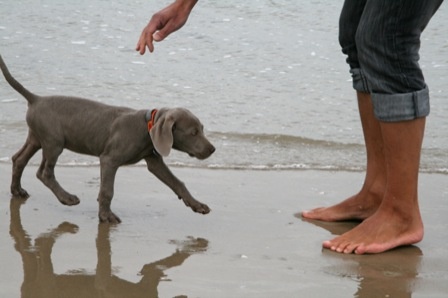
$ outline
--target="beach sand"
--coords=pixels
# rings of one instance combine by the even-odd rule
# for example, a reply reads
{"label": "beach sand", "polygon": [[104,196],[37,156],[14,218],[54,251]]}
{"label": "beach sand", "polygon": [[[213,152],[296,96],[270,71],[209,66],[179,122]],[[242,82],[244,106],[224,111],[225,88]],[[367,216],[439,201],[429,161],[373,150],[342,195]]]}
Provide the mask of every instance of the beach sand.
{"label": "beach sand", "polygon": [[80,197],[81,205],[70,207],[61,205],[49,190],[35,177],[36,166],[29,166],[25,171],[22,185],[32,196],[25,201],[10,198],[9,189],[11,166],[4,162],[0,167],[0,221],[0,297],[241,297],[446,297],[448,290],[448,175],[420,174],[420,203],[425,226],[425,239],[415,246],[403,247],[378,255],[341,255],[321,248],[322,242],[353,227],[356,223],[328,223],[304,221],[294,215],[305,209],[333,204],[350,195],[362,185],[363,173],[356,172],[306,171],[255,171],[172,168],[173,172],[182,180],[197,199],[209,205],[213,212],[207,215],[194,214],[164,185],[141,166],[121,168],[117,175],[112,209],[122,218],[120,225],[99,224],[97,216],[98,207],[96,200],[99,184],[99,167],[58,167],[56,174],[62,186]]}

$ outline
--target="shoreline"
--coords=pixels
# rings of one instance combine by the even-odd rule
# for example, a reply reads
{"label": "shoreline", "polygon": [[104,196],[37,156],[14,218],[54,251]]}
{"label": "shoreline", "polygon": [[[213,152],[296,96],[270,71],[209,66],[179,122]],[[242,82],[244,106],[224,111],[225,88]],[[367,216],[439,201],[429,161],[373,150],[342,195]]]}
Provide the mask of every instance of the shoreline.
{"label": "shoreline", "polygon": [[[177,162],[168,163],[166,164],[171,168],[198,170],[225,171],[256,171],[267,172],[271,171],[275,172],[277,171],[281,172],[283,171],[288,172],[301,171],[334,172],[365,173],[365,167],[345,168],[322,167],[320,168],[310,167],[302,164],[286,165],[272,165],[268,166],[264,165],[254,165],[250,166],[242,165],[227,165],[211,164],[207,165],[195,164],[185,164]],[[94,162],[74,163],[65,163],[57,164],[57,167],[66,168],[99,168],[99,161]],[[429,170],[421,169],[419,174],[437,175],[448,176],[448,169],[443,168],[438,170]],[[123,166],[121,167],[140,168],[146,168],[146,165],[143,161],[135,164]],[[13,166],[10,160],[4,160],[0,159],[0,166]],[[39,163],[31,162],[27,167],[38,167]]]}

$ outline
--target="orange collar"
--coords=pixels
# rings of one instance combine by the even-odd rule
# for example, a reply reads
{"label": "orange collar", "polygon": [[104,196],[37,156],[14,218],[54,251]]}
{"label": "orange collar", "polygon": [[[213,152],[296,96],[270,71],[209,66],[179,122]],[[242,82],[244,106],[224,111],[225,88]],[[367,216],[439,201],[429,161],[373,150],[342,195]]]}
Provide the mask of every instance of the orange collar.
{"label": "orange collar", "polygon": [[150,114],[150,118],[148,120],[147,118],[147,123],[148,133],[151,130],[154,125],[155,116],[158,110],[157,109],[153,109]]}

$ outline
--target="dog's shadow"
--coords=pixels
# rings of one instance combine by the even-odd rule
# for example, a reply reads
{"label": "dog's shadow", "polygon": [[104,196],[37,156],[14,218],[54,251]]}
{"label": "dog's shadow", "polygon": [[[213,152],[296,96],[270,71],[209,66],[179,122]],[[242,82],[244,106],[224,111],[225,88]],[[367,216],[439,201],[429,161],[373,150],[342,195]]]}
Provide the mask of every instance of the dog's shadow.
{"label": "dog's shadow", "polygon": [[[54,297],[146,297],[154,298],[158,296],[158,286],[165,276],[164,271],[181,265],[192,254],[205,252],[208,247],[208,240],[200,238],[189,238],[183,241],[172,241],[179,246],[174,253],[163,259],[144,265],[139,274],[141,278],[139,282],[135,283],[122,279],[113,274],[112,269],[111,257],[110,224],[99,224],[96,242],[97,252],[97,265],[95,274],[82,273],[70,274],[55,274],[53,268],[51,254],[53,246],[60,235],[68,233],[77,233],[78,227],[73,224],[64,222],[51,231],[40,235],[33,241],[22,226],[20,214],[20,207],[27,200],[14,198],[10,202],[10,233],[15,243],[15,248],[20,254],[23,262],[24,280],[21,287],[21,297],[45,298]],[[175,297],[188,297],[183,295]]]}

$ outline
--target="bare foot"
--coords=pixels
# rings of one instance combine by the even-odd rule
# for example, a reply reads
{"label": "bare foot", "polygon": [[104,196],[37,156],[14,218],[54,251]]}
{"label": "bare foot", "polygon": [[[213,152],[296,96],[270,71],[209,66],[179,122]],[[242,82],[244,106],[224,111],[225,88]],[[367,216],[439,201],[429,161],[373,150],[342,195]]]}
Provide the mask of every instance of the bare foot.
{"label": "bare foot", "polygon": [[357,194],[333,206],[316,208],[310,211],[303,211],[302,215],[304,218],[317,220],[328,221],[360,220],[363,220],[375,213],[382,201],[383,191],[371,191],[363,189]]}
{"label": "bare foot", "polygon": [[337,237],[332,240],[323,242],[323,247],[341,253],[354,253],[358,254],[371,253],[379,253],[401,246],[414,244],[421,241],[423,237],[423,224],[417,208],[414,215],[406,216],[390,208],[386,208],[380,207],[377,212],[365,220],[356,227],[340,236]]}
{"label": "bare foot", "polygon": [[382,201],[386,185],[386,180],[384,176],[367,173],[363,186],[358,193],[335,205],[328,207],[322,207],[307,211],[302,212],[302,217],[309,219],[325,221],[364,220],[376,212]]}

